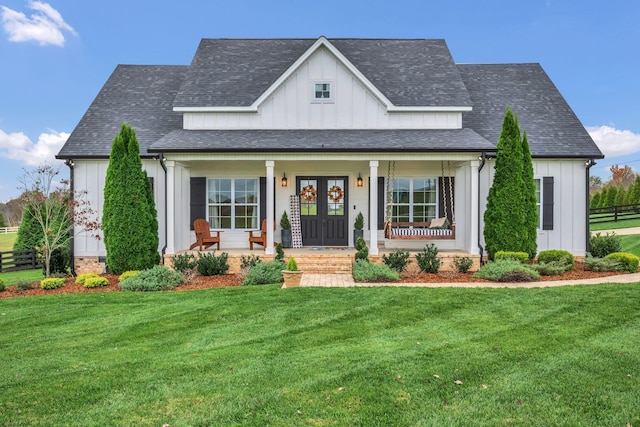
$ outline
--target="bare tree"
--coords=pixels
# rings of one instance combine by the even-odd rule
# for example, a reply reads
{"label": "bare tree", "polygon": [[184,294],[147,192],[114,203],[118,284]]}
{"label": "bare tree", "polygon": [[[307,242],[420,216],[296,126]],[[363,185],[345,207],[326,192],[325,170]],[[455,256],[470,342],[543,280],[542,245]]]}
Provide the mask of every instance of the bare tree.
{"label": "bare tree", "polygon": [[24,212],[29,212],[38,224],[43,234],[43,243],[41,248],[37,248],[42,255],[45,266],[45,276],[50,277],[50,270],[51,254],[57,249],[63,248],[67,244],[74,231],[91,233],[94,238],[101,239],[98,231],[100,227],[96,214],[90,207],[89,202],[84,198],[85,194],[71,194],[68,180],[55,181],[60,169],[45,164],[30,171],[25,170],[20,182],[23,193],[20,199]]}

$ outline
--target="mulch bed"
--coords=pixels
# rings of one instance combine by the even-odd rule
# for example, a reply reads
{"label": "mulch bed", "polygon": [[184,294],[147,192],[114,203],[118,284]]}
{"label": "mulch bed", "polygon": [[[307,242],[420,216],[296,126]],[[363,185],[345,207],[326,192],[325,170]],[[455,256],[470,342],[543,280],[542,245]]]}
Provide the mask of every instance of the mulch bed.
{"label": "mulch bed", "polygon": [[[49,290],[40,289],[38,282],[34,282],[32,290],[18,291],[15,286],[7,286],[5,290],[0,293],[0,298],[57,294],[104,292],[119,292],[118,275],[101,275],[109,280],[108,286],[97,288],[88,288],[76,283],[74,278],[68,278],[65,282],[65,286],[57,289]],[[233,286],[240,286],[243,278],[237,274],[226,274],[218,276],[194,276],[185,283],[176,288],[174,292]],[[459,282],[489,282],[485,279],[472,278],[472,273],[441,272],[436,274],[418,273],[409,273],[399,281],[405,283],[436,283]],[[587,270],[577,269],[558,276],[541,276],[540,281],[569,280],[595,278],[622,274],[618,272],[594,272]]]}

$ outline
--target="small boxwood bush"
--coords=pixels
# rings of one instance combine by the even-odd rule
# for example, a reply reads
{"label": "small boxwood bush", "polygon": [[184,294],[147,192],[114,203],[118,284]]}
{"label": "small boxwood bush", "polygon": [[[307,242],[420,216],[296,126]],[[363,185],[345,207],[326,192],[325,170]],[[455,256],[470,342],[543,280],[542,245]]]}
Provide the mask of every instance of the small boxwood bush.
{"label": "small boxwood bush", "polygon": [[382,259],[385,265],[394,270],[400,273],[405,270],[410,261],[409,259],[410,255],[408,251],[400,249],[396,249],[396,250],[388,254],[389,255],[383,254]]}
{"label": "small boxwood bush", "polygon": [[473,260],[469,257],[458,257],[456,256],[453,261],[456,268],[459,273],[467,273],[473,264]]}
{"label": "small boxwood bush", "polygon": [[65,279],[61,278],[46,278],[42,280],[41,279],[40,286],[42,289],[48,289],[46,290],[56,289],[64,286]]}
{"label": "small boxwood bush", "polygon": [[497,261],[501,260],[510,259],[518,261],[523,264],[529,264],[529,257],[528,253],[524,252],[502,251],[498,251],[495,255],[494,260]]}
{"label": "small boxwood bush", "polygon": [[554,262],[558,263],[566,267],[565,271],[572,271],[574,268],[574,259],[573,255],[569,252],[565,250],[547,250],[541,251],[538,255],[538,264],[546,264]]}
{"label": "small boxwood bush", "polygon": [[244,278],[243,285],[259,285],[281,283],[283,280],[282,270],[286,267],[282,261],[274,261],[258,263],[249,270]]}
{"label": "small boxwood bush", "polygon": [[638,270],[640,259],[639,257],[633,254],[624,252],[615,252],[610,254],[605,257],[606,260],[611,260],[615,261],[619,263],[619,270],[624,271],[630,273],[636,273]]}
{"label": "small boxwood bush", "polygon": [[359,237],[356,242],[355,248],[357,252],[356,251],[355,258],[356,262],[361,261],[368,261],[368,257],[369,251],[367,245],[366,247],[366,242],[363,237]]}
{"label": "small boxwood bush", "polygon": [[441,260],[437,257],[438,251],[437,247],[432,243],[425,245],[422,252],[417,253],[415,256],[418,265],[421,271],[428,273],[438,273],[439,269],[441,265]]}
{"label": "small boxwood bush", "polygon": [[138,270],[128,270],[130,271],[126,271],[119,276],[119,282],[120,282],[130,277],[133,277],[140,273],[140,271]]}
{"label": "small boxwood bush", "polygon": [[224,252],[217,256],[215,254],[215,250],[210,253],[199,254],[199,257],[197,261],[197,272],[203,276],[221,275],[226,273],[229,268],[228,262],[228,253]]}
{"label": "small boxwood bush", "polygon": [[[84,283],[84,287],[87,288],[94,288],[106,286],[108,285],[108,281],[107,278],[101,277],[93,277],[91,278],[87,278]],[[128,277],[132,277],[134,276],[130,276]]]}
{"label": "small boxwood bush", "polygon": [[479,271],[473,274],[473,277],[485,279],[498,282],[515,281],[524,281],[519,279],[527,278],[527,281],[537,281],[540,277],[539,273],[532,268],[523,264],[519,261],[514,259],[502,259],[487,263],[481,267]]}
{"label": "small boxwood bush", "polygon": [[24,292],[25,291],[33,288],[33,283],[29,281],[25,280],[20,280],[15,283],[15,285],[16,289],[20,292]]}
{"label": "small boxwood bush", "polygon": [[600,272],[619,271],[621,267],[619,262],[614,259],[597,258],[590,256],[588,253],[587,256],[584,260],[584,265],[592,271],[596,272]]}
{"label": "small boxwood bush", "polygon": [[141,271],[139,274],[128,278],[119,283],[119,287],[123,290],[132,291],[158,291],[174,289],[176,287],[181,283],[183,279],[182,274],[165,266],[154,266],[153,268]]}
{"label": "small boxwood bush", "polygon": [[285,256],[283,247],[281,243],[277,243],[275,250],[276,254],[274,258],[275,260],[284,262],[284,256]]}
{"label": "small boxwood bush", "polygon": [[368,282],[372,283],[379,282],[391,282],[400,280],[400,274],[385,264],[377,264],[364,261],[359,261],[353,264],[352,271],[353,277],[356,282]]}
{"label": "small boxwood bush", "polygon": [[593,257],[599,258],[603,258],[611,253],[620,252],[622,248],[621,245],[621,238],[614,233],[607,233],[604,235],[598,232],[590,237],[590,252]]}
{"label": "small boxwood bush", "polygon": [[181,273],[185,274],[195,269],[197,265],[197,261],[194,255],[189,253],[181,253],[175,255],[172,259],[172,265],[175,270]]}
{"label": "small boxwood bush", "polygon": [[84,285],[86,280],[89,278],[95,278],[100,277],[99,275],[92,273],[82,273],[84,274],[79,274],[76,278],[75,283]]}

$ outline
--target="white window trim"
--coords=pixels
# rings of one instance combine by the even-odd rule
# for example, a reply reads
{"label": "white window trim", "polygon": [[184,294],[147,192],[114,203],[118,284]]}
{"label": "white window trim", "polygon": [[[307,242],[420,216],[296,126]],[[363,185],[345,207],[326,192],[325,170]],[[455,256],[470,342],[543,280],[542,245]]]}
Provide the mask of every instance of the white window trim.
{"label": "white window trim", "polygon": [[[235,190],[236,180],[252,180],[256,181],[256,189],[257,201],[254,203],[250,203],[238,204],[242,206],[255,206],[257,215],[258,229],[260,228],[260,179],[255,177],[207,177],[206,186],[206,206],[207,210],[206,215],[207,219],[210,223],[209,208],[212,206],[230,206],[231,210],[231,228],[211,228],[212,230],[229,231],[239,231],[254,230],[257,228],[235,228],[235,209],[236,205],[235,200]],[[210,203],[209,198],[210,180],[223,180],[227,179],[231,181],[231,191],[232,199],[230,205],[217,203]]]}
{"label": "white window trim", "polygon": [[543,177],[538,177],[534,176],[534,187],[537,180],[539,184],[539,200],[537,201],[538,215],[539,215],[537,229],[538,232],[544,232],[542,224],[543,220],[543,210],[542,212],[543,206]]}
{"label": "white window trim", "polygon": [[[311,103],[316,104],[320,104],[327,103],[329,104],[334,103],[335,95],[335,81],[331,80],[316,80],[318,81],[313,81],[311,89]],[[316,93],[315,86],[318,84],[329,84],[330,86],[329,94],[329,98],[315,98],[315,91]]]}
{"label": "white window trim", "polygon": [[439,182],[437,177],[427,176],[421,177],[415,176],[417,177],[394,177],[394,187],[395,185],[395,180],[409,180],[409,203],[393,203],[393,193],[395,193],[395,186],[392,192],[392,194],[390,203],[392,207],[391,210],[392,222],[393,220],[393,206],[409,206],[409,222],[415,222],[413,216],[414,212],[413,211],[414,203],[413,199],[414,195],[413,187],[415,179],[431,179],[435,181],[435,204],[419,204],[425,206],[435,206],[435,214],[434,218],[438,218],[440,202]]}

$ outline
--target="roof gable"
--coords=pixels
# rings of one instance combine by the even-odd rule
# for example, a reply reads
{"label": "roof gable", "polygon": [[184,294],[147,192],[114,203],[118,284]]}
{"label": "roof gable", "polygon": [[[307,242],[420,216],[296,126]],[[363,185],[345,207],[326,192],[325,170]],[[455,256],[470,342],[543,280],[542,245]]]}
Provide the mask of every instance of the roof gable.
{"label": "roof gable", "polygon": [[195,55],[184,82],[174,102],[174,110],[179,111],[256,111],[262,102],[270,96],[319,49],[326,48],[371,92],[391,111],[467,111],[471,109],[471,101],[448,49],[443,40],[328,39],[321,37],[314,41],[310,39],[277,39],[253,40],[203,39]]}

